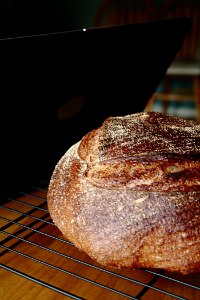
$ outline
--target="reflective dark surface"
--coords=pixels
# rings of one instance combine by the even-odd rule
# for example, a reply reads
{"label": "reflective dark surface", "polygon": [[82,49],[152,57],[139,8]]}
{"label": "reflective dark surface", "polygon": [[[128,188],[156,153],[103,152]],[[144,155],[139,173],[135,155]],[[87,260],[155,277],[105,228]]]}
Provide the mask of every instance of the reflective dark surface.
{"label": "reflective dark surface", "polygon": [[0,86],[1,104],[1,169],[3,177],[2,190],[11,191],[29,183],[38,178],[51,174],[56,162],[67,149],[89,131],[101,125],[105,118],[112,115],[123,115],[141,111],[161,80],[180,47],[187,31],[190,26],[190,20],[185,18],[131,25],[117,26],[108,29],[99,29],[81,30],[57,34],[14,39],[0,40],[1,66],[0,72],[1,76]]}

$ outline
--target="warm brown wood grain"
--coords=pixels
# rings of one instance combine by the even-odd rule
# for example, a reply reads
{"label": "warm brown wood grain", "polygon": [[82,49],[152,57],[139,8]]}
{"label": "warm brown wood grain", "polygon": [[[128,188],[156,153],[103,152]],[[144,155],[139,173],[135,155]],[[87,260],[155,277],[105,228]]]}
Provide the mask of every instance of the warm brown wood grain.
{"label": "warm brown wood grain", "polygon": [[[117,290],[129,295],[135,297],[142,291],[143,286],[90,267],[62,256],[62,254],[87,262],[98,267],[103,268],[86,255],[70,244],[66,244],[62,242],[36,232],[27,229],[18,236],[36,244],[31,244],[22,240],[18,243],[18,239],[14,238],[6,242],[7,234],[0,233],[0,238],[4,246],[9,247],[13,246],[13,249],[27,255],[67,271]],[[0,247],[1,252],[0,263],[20,271],[33,277],[55,286],[84,299],[98,300],[109,299],[127,299],[126,297],[97,286],[48,266],[22,256],[11,251],[6,252]],[[5,270],[1,268],[0,273],[0,299],[5,300],[25,300],[40,299],[49,300],[70,299],[70,298],[48,288]],[[155,283],[154,286],[188,299],[200,299],[200,290],[193,289],[160,277]],[[114,272],[144,283],[149,283],[154,277],[154,275],[141,270],[133,271],[123,271],[106,268],[106,270]],[[46,225],[42,222],[37,221],[33,228],[56,237],[64,238],[56,227],[52,225]],[[156,291],[150,288],[141,298],[150,300],[157,299],[162,299],[166,300],[175,298]],[[188,276],[176,276],[169,273],[169,277],[178,278],[182,281],[190,282],[192,284],[199,285],[200,281],[200,275],[196,274]],[[32,208],[16,202],[10,201],[3,205],[23,212],[28,213]],[[21,217],[19,213],[9,211],[4,208],[0,208],[0,216],[12,220]],[[23,227],[16,225],[12,225],[8,221],[0,219],[0,226],[10,225],[5,231],[15,234]],[[18,199],[37,206],[45,201],[29,196],[24,196]],[[45,220],[51,221],[48,212],[38,210],[31,215],[40,218],[46,216]],[[36,220],[30,217],[24,217],[19,222],[24,225],[29,226]],[[46,192],[39,191],[39,196],[46,198]],[[54,253],[45,249],[47,248],[56,251]],[[41,207],[47,208],[46,204]],[[46,248],[41,248],[37,244]]]}

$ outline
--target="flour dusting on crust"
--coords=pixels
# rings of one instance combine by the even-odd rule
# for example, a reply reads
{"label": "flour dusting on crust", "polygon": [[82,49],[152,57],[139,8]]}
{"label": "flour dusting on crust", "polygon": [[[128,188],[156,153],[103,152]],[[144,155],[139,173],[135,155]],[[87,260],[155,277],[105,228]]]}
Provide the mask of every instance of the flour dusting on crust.
{"label": "flour dusting on crust", "polygon": [[161,113],[148,112],[144,113],[140,113],[123,117],[111,117],[106,120],[103,125],[100,137],[100,160],[110,159],[116,157],[120,157],[142,155],[146,154],[151,155],[155,153],[185,154],[199,154],[200,150],[200,125],[192,121],[185,120],[177,117],[164,115]]}

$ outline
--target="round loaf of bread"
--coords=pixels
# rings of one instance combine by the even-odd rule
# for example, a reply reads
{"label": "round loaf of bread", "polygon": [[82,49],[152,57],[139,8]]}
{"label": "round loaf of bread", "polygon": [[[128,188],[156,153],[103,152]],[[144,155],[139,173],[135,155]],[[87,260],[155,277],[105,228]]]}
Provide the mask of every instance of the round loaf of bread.
{"label": "round loaf of bread", "polygon": [[143,112],[125,116],[111,117],[105,120],[101,127],[90,132],[74,145],[65,153],[56,166],[51,178],[47,195],[49,212],[55,224],[67,239],[99,263],[107,266],[132,269],[143,268],[156,268],[186,274],[200,271],[200,125],[195,122],[176,117],[154,112]]}

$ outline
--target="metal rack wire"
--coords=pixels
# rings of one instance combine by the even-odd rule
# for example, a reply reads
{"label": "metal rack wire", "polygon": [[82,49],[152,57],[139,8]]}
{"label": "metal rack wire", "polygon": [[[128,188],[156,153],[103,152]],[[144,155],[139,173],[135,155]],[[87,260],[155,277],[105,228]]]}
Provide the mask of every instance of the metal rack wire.
{"label": "metal rack wire", "polygon": [[200,274],[195,274],[188,276],[182,276],[159,271],[145,270],[122,271],[103,267],[95,262],[85,254],[81,252],[71,243],[63,238],[62,235],[52,222],[48,212],[46,196],[48,183],[42,181],[39,186],[35,187],[28,193],[22,192],[16,197],[8,199],[0,205],[0,237],[1,243],[0,264],[1,268],[0,275],[0,287],[2,287],[4,299],[61,299],[65,298],[70,299],[149,299],[200,299]]}

